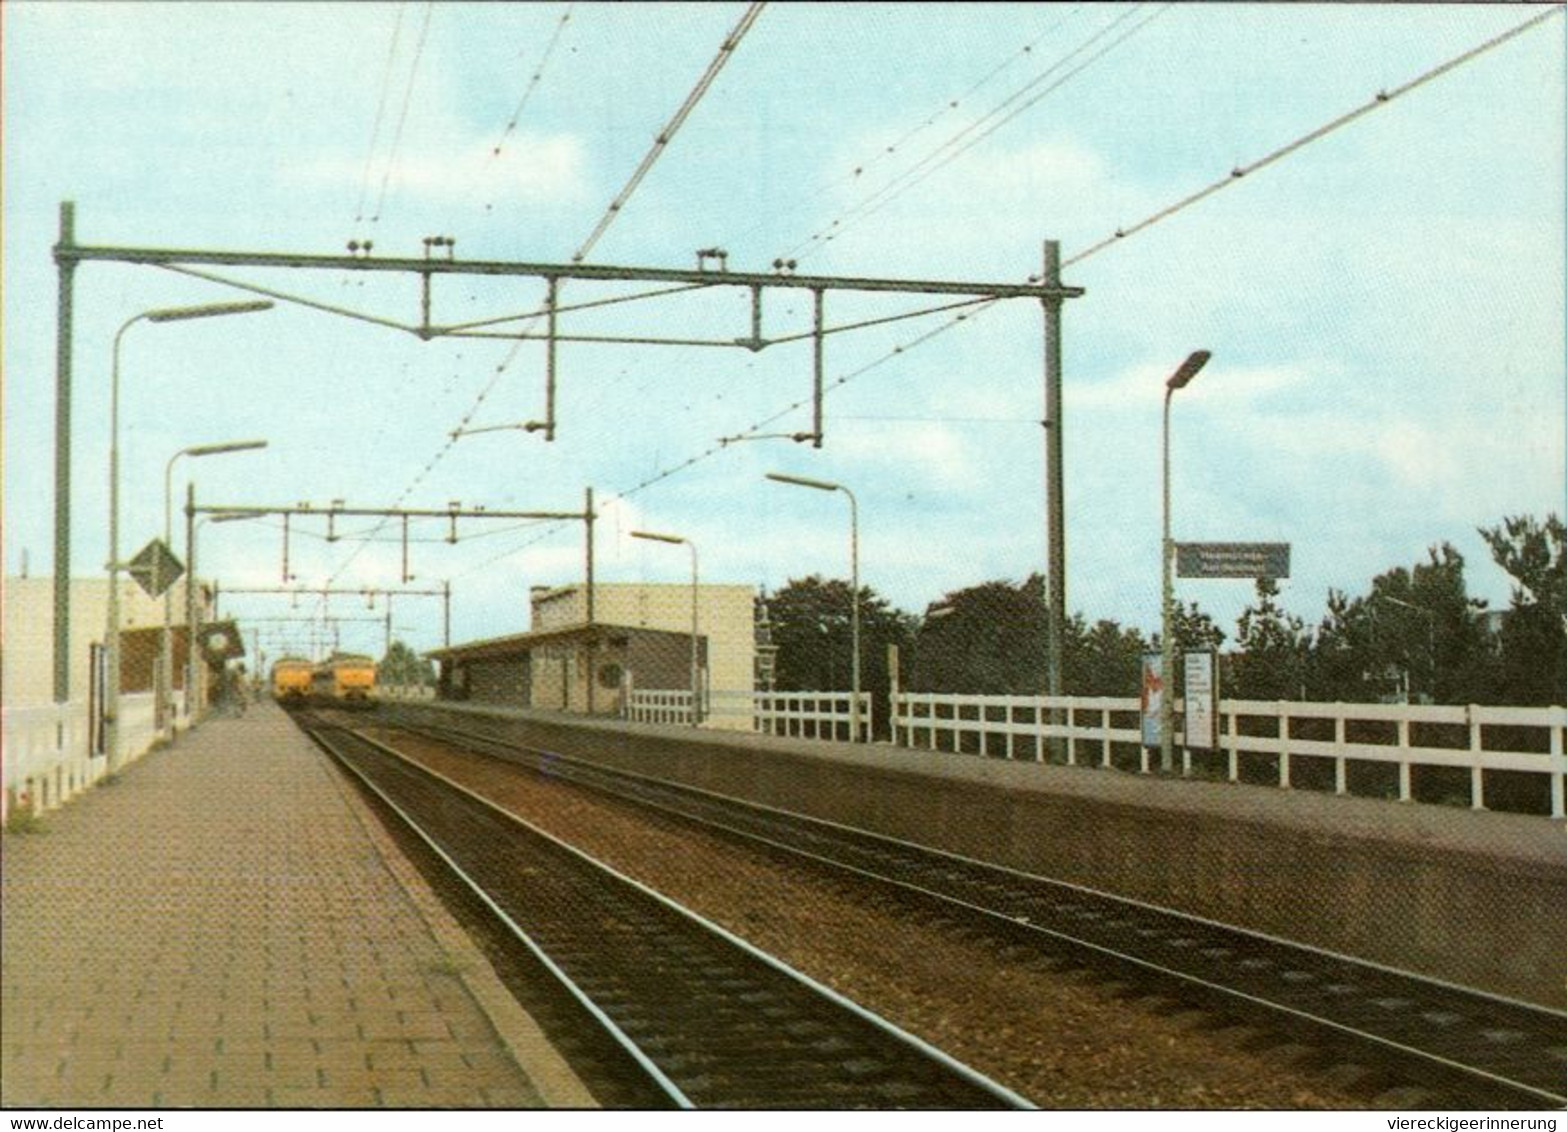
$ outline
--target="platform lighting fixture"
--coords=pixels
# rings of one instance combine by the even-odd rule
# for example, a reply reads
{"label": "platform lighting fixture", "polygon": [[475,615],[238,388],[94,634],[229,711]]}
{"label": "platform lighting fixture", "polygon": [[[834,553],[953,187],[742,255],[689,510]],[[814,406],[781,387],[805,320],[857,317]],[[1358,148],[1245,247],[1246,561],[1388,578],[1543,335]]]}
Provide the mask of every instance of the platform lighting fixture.
{"label": "platform lighting fixture", "polygon": [[1165,382],[1162,437],[1163,467],[1163,489],[1161,558],[1162,563],[1161,638],[1160,761],[1161,772],[1173,772],[1174,736],[1174,644],[1171,633],[1174,601],[1173,572],[1174,546],[1171,533],[1170,416],[1172,398],[1175,392],[1187,386],[1211,358],[1208,350],[1197,350],[1190,354],[1180,366]]}
{"label": "platform lighting fixture", "polygon": [[850,704],[851,742],[858,742],[860,734],[861,661],[859,605],[860,601],[857,501],[852,491],[842,484],[782,473],[768,472],[766,478],[776,482],[830,492],[842,492],[848,499],[850,507],[851,604],[851,700]]}
{"label": "platform lighting fixture", "polygon": [[691,703],[691,726],[700,726],[701,716],[700,682],[698,650],[699,628],[698,608],[699,596],[699,572],[697,547],[692,541],[682,536],[646,531],[631,531],[633,538],[687,546],[690,552],[692,573],[691,592],[691,646],[690,669]]}
{"label": "platform lighting fixture", "polygon": [[[164,528],[164,543],[166,547],[172,545],[172,514],[171,481],[174,464],[182,457],[197,458],[265,448],[269,445],[267,440],[245,440],[191,446],[176,452],[166,463],[164,482],[165,523]],[[174,729],[172,702],[172,587],[165,589],[162,629],[160,636],[160,669],[158,675],[158,719],[169,716],[171,737]],[[185,694],[186,715],[188,719],[194,706],[188,679]],[[187,615],[188,648],[195,648],[191,618]],[[194,575],[187,573],[187,594],[194,583]],[[191,569],[188,539],[186,550],[187,570]],[[190,604],[187,600],[187,614]]]}
{"label": "platform lighting fixture", "polygon": [[109,772],[117,770],[120,764],[119,740],[120,688],[121,681],[119,575],[124,565],[120,560],[119,538],[119,445],[118,440],[120,349],[123,338],[131,326],[141,321],[160,323],[257,312],[271,309],[274,305],[269,299],[178,307],[156,308],[136,314],[121,324],[112,340],[109,477],[110,510],[109,519],[109,559],[106,567],[109,577],[106,643],[109,676],[105,704],[105,741]]}

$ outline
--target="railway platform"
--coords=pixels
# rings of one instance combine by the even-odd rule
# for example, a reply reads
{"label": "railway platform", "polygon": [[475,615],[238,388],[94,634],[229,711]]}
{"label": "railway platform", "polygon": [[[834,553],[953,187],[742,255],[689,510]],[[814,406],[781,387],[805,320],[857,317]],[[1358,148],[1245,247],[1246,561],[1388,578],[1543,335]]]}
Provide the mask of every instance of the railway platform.
{"label": "railway platform", "polygon": [[4,836],[0,937],[0,1105],[9,1108],[593,1108],[592,1097],[527,1017],[344,779],[276,706],[263,702],[241,717],[211,720],[42,820],[41,830]]}

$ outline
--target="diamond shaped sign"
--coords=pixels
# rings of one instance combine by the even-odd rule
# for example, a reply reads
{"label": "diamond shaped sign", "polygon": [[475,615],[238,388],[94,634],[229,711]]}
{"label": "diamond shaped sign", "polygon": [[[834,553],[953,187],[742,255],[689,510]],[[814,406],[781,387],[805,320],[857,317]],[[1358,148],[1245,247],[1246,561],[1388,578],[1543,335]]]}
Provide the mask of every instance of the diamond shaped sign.
{"label": "diamond shaped sign", "polygon": [[131,560],[126,569],[150,597],[159,597],[175,583],[185,572],[183,564],[179,560],[160,539],[154,538]]}

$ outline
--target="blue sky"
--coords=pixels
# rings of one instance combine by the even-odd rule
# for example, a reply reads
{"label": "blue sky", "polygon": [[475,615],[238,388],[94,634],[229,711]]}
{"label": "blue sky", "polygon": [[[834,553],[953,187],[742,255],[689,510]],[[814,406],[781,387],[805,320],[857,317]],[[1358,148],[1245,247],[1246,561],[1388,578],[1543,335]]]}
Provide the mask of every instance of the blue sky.
{"label": "blue sky", "polygon": [[[1088,293],[1065,307],[1068,582],[1071,608],[1151,629],[1157,622],[1160,398],[1163,376],[1199,346],[1215,358],[1175,405],[1176,538],[1292,542],[1284,604],[1314,623],[1331,587],[1363,593],[1373,575],[1449,540],[1468,558],[1471,591],[1504,606],[1509,588],[1475,531],[1510,514],[1567,510],[1564,308],[1564,23],[1561,14],[1180,213],[1065,270]],[[952,588],[1044,569],[1041,314],[1024,300],[1001,305],[920,345],[891,351],[944,324],[942,315],[829,338],[828,378],[858,374],[830,394],[822,449],[770,438],[719,446],[809,393],[809,344],[745,351],[572,344],[560,347],[559,438],[496,430],[447,444],[450,429],[536,419],[544,398],[541,345],[416,337],[294,306],[242,318],[133,328],[123,347],[123,544],[129,553],[161,529],[163,462],[186,445],[266,436],[269,450],[182,463],[206,502],[499,507],[571,511],[591,484],[605,506],[598,560],[604,580],[683,581],[688,559],[675,548],[630,540],[637,526],[680,533],[698,543],[706,580],[770,585],[809,573],[847,576],[847,515],[841,500],[763,481],[771,469],[847,483],[860,496],[863,581],[915,612]],[[380,254],[419,255],[424,235],[453,234],[460,257],[563,262],[580,246],[745,10],[740,4],[596,6],[552,4],[46,4],[17,0],[4,7],[5,567],[48,574],[52,549],[55,242],[60,200],[75,200],[81,243],[331,253],[369,237]],[[724,246],[734,269],[764,270],[781,254],[818,274],[1020,281],[1038,270],[1043,239],[1058,239],[1068,259],[1212,181],[1545,10],[1517,5],[770,5],[589,257],[592,262],[687,268],[699,247]],[[91,575],[105,560],[109,348],[117,325],[145,308],[241,298],[232,288],[147,267],[86,264],[77,279],[73,571]],[[582,546],[576,527],[505,529],[496,522],[446,545],[444,526],[415,529],[414,585],[453,582],[455,640],[524,629],[528,586],[575,580]],[[725,291],[576,316],[567,329],[723,337],[749,330],[744,293]],[[295,524],[290,562],[302,585],[398,587],[398,542],[325,542],[320,521]],[[231,269],[226,276],[403,321],[418,318],[412,280]],[[205,528],[202,567],[233,588],[280,583],[281,529],[265,522]],[[520,281],[439,284],[436,319],[481,318],[532,309],[542,286]],[[440,603],[406,598],[396,606],[397,633],[421,649],[440,644]],[[1229,625],[1251,594],[1246,582],[1182,582],[1179,589]],[[918,302],[832,294],[829,323],[911,309]],[[809,304],[775,292],[766,309],[770,333],[805,330]],[[293,616],[285,599],[233,598],[240,616]],[[380,651],[379,626],[345,623],[343,645]],[[271,622],[271,653],[304,637]],[[570,283],[572,301],[625,291]],[[763,432],[808,428],[800,409]],[[987,134],[995,106],[1020,112]]]}

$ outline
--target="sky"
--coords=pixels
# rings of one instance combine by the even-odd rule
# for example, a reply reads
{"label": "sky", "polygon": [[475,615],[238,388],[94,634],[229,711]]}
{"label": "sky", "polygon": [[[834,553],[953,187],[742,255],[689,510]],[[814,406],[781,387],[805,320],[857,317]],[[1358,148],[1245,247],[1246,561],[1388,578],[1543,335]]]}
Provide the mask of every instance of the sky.
{"label": "sky", "polygon": [[[1513,514],[1567,513],[1563,13],[1239,178],[1230,174],[1550,9],[1534,5],[770,5],[762,10],[621,209],[606,213],[743,18],[744,4],[54,4],[9,0],[3,19],[4,555],[7,575],[53,571],[56,238],[61,201],[74,201],[80,244],[333,254],[369,239],[376,255],[420,256],[425,236],[452,235],[457,258],[566,264],[608,214],[587,263],[682,269],[721,246],[732,270],[770,271],[775,258],[820,275],[1020,282],[1040,271],[1043,241],[1060,241],[1066,283],[1086,290],[1062,311],[1067,583],[1070,610],[1153,631],[1158,619],[1162,381],[1195,348],[1214,357],[1172,408],[1175,539],[1291,543],[1282,604],[1315,625],[1331,589],[1364,594],[1373,576],[1449,541],[1465,556],[1470,593],[1505,608],[1511,588],[1477,532]],[[121,543],[126,556],[162,531],[165,462],[185,446],[265,437],[268,449],[177,462],[173,490],[214,504],[580,510],[590,485],[599,504],[598,578],[683,583],[690,563],[682,548],[630,538],[635,528],[679,534],[698,546],[703,581],[777,587],[806,574],[848,577],[849,517],[845,499],[764,480],[770,470],[842,483],[858,498],[862,582],[910,613],[961,587],[1045,570],[1042,312],[1027,299],[1003,302],[954,324],[943,313],[828,335],[825,439],[820,449],[771,434],[809,430],[810,342],[747,349],[575,343],[558,347],[557,439],[502,426],[543,416],[545,349],[538,341],[420,337],[288,302],[260,315],[132,326],[121,345]],[[107,556],[109,375],[115,330],[142,310],[247,298],[237,282],[409,324],[419,319],[418,283],[408,276],[222,268],[220,282],[138,265],[86,263],[75,276],[72,573],[101,576]],[[454,642],[526,630],[528,589],[581,578],[581,525],[479,521],[411,527],[409,589],[451,584]],[[290,524],[289,569],[301,587],[404,588],[399,528],[302,518]],[[748,293],[715,288],[562,316],[565,333],[731,340],[750,333]],[[283,531],[275,519],[201,526],[200,569],[227,590],[282,586]],[[323,648],[318,599],[228,593],[222,608],[257,628],[267,654]],[[541,281],[440,278],[432,316],[444,324],[515,315],[541,305]],[[928,298],[829,292],[829,327],[934,306]],[[394,604],[394,634],[420,650],[442,644],[441,601],[407,596]],[[383,605],[335,596],[341,647],[380,653]],[[1249,582],[1180,580],[1177,591],[1230,627],[1253,593]],[[780,337],[810,328],[808,296],[768,290],[763,331]],[[563,302],[636,294],[636,284],[564,283]],[[1137,224],[1220,180],[1226,187],[1146,228]]]}

